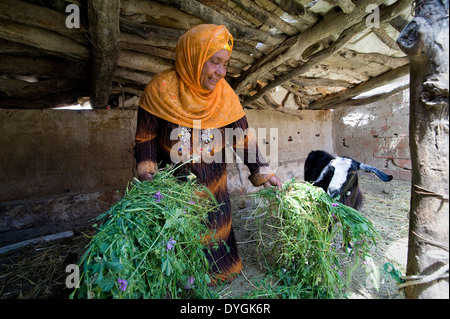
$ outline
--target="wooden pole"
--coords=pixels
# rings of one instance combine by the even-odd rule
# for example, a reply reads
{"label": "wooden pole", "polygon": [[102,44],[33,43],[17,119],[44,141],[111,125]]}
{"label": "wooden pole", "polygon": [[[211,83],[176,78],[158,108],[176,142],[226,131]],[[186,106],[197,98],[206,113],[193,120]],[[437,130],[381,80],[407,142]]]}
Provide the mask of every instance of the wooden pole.
{"label": "wooden pole", "polygon": [[88,0],[88,10],[89,30],[91,38],[91,60],[92,66],[91,73],[91,104],[93,108],[106,108],[108,105],[108,101],[111,90],[113,76],[117,65],[118,55],[120,2],[119,0]]}
{"label": "wooden pole", "polygon": [[418,0],[415,4],[415,17],[402,31],[397,41],[398,45],[410,57],[410,148],[412,167],[412,178],[410,220],[407,268],[407,280],[404,284],[406,297],[410,299],[449,298],[448,264],[449,260],[449,150],[449,45],[449,0]]}

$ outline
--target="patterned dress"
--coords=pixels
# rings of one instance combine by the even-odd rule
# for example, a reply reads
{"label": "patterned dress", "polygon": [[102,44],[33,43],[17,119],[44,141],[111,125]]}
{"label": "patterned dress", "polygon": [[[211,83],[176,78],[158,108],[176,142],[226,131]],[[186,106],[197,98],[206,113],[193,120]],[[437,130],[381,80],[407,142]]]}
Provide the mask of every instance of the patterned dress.
{"label": "patterned dress", "polygon": [[[135,155],[137,162],[138,173],[147,172],[153,172],[159,167],[163,167],[174,162],[174,158],[183,159],[186,154],[203,153],[201,160],[188,161],[179,173],[185,177],[191,173],[195,174],[199,181],[209,189],[221,205],[218,211],[210,214],[209,218],[212,236],[204,240],[209,245],[211,254],[206,249],[205,251],[213,272],[214,281],[232,281],[242,269],[242,265],[232,225],[231,204],[227,186],[227,163],[230,159],[230,155],[225,148],[227,139],[237,154],[244,155],[242,159],[249,169],[250,173],[249,179],[254,186],[260,186],[274,175],[260,154],[253,134],[244,134],[249,126],[245,116],[237,121],[219,129],[199,131],[197,135],[195,130],[179,126],[157,117],[139,107],[136,135]],[[195,135],[199,137],[199,146],[194,141]]]}

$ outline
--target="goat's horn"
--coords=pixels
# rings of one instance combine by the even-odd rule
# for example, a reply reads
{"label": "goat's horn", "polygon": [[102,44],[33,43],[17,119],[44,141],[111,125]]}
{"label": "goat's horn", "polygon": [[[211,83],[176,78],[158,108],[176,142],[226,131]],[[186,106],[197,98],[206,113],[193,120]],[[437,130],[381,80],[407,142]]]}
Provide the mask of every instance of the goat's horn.
{"label": "goat's horn", "polygon": [[375,173],[382,181],[387,182],[391,181],[393,178],[393,176],[392,175],[388,175],[384,173],[378,169],[372,166],[362,163],[361,163],[359,167],[362,170],[366,172],[368,172]]}
{"label": "goat's horn", "polygon": [[331,166],[329,163],[328,165],[324,167],[324,168],[321,172],[319,176],[319,177],[314,181],[310,183],[315,184],[321,181],[322,181],[322,180],[326,174],[330,171],[331,167]]}

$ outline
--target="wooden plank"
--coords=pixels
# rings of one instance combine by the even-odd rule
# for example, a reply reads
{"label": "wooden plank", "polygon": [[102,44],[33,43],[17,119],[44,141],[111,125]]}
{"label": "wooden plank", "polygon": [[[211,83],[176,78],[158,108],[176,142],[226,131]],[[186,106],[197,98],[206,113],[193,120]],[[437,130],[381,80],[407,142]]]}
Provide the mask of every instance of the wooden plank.
{"label": "wooden plank", "polygon": [[164,49],[152,46],[139,43],[120,42],[119,47],[120,45],[120,49],[128,50],[132,50],[151,55],[171,60],[175,60],[175,51],[166,50]]}
{"label": "wooden plank", "polygon": [[65,231],[67,232],[56,233],[58,234],[53,234],[28,240],[27,240],[13,244],[1,247],[0,248],[0,254],[2,254],[31,245],[36,244],[40,244],[51,241],[65,238],[70,237],[74,235],[73,231]]}
{"label": "wooden plank", "polygon": [[319,19],[318,15],[305,9],[303,5],[299,4],[296,0],[274,0],[275,3],[282,9],[295,19],[304,24],[310,27],[316,23]]}
{"label": "wooden plank", "polygon": [[120,20],[120,31],[136,34],[145,39],[152,37],[156,37],[162,39],[167,38],[177,39],[186,32],[183,30],[174,29],[146,24],[133,22],[121,17]]}
{"label": "wooden plank", "polygon": [[297,77],[299,78],[294,78],[289,81],[293,83],[294,84],[300,86],[309,87],[307,86],[324,87],[341,87],[348,88],[353,86],[355,85],[351,83],[343,80],[336,80],[324,78],[313,78]]}
{"label": "wooden plank", "polygon": [[114,76],[129,80],[133,82],[146,85],[152,79],[153,75],[148,73],[135,71],[120,67],[118,67],[115,72]]}
{"label": "wooden plank", "polygon": [[45,95],[38,98],[33,97],[13,98],[3,99],[2,97],[0,100],[0,107],[7,109],[49,109],[61,106],[72,105],[77,104],[80,97],[86,97],[89,93],[87,88],[80,87],[72,90]]}
{"label": "wooden plank", "polygon": [[155,1],[145,0],[121,0],[121,15],[129,20],[138,19],[136,22],[141,22],[146,21],[155,26],[157,26],[185,31],[199,24],[206,23],[203,20],[195,16],[182,11],[177,8]]}

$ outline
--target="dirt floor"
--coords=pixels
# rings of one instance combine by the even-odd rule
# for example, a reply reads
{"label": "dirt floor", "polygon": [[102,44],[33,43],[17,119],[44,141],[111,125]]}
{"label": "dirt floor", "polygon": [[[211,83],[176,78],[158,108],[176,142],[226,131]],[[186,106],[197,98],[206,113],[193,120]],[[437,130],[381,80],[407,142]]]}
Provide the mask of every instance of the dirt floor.
{"label": "dirt floor", "polygon": [[[374,225],[380,237],[376,248],[372,253],[374,267],[368,267],[363,264],[358,265],[351,278],[351,283],[346,296],[350,299],[398,299],[404,297],[403,293],[398,291],[394,280],[383,269],[383,264],[390,263],[404,275],[406,267],[408,222],[408,216],[410,201],[410,183],[394,180],[388,183],[383,183],[377,179],[364,174],[360,176],[360,186],[365,196],[364,206],[362,212]],[[35,298],[49,299],[54,298],[67,298],[71,291],[65,287],[65,281],[68,274],[65,271],[68,264],[75,263],[85,246],[89,241],[88,235],[93,233],[88,230],[76,230],[72,237],[48,243],[30,246],[0,255],[0,299]],[[243,196],[238,196],[233,199],[233,223],[244,266],[242,274],[232,283],[224,286],[216,290],[222,298],[242,298],[255,289],[257,283],[264,279],[265,273],[260,264],[260,255],[255,238],[256,230],[253,222],[247,218],[251,214],[252,206],[252,201]],[[341,264],[353,266],[354,258],[348,256],[342,251]],[[365,271],[372,269],[371,274]]]}

